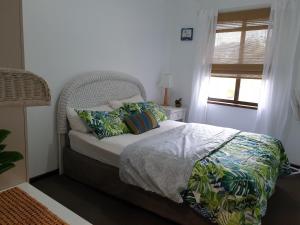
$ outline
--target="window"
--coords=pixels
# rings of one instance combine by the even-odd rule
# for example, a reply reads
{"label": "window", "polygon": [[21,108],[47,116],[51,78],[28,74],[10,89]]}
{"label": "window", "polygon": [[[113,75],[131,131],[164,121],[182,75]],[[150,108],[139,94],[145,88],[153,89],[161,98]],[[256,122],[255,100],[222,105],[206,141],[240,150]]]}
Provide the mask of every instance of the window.
{"label": "window", "polygon": [[269,8],[260,9],[225,13],[220,13],[218,17],[215,46],[210,83],[209,102],[244,107],[256,108],[258,104],[262,75],[268,29],[270,10]]}

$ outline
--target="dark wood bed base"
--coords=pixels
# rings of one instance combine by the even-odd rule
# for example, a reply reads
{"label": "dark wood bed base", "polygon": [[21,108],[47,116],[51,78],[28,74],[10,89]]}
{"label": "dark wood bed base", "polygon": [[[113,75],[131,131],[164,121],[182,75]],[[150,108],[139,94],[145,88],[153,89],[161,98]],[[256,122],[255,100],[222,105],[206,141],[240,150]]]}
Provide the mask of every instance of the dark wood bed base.
{"label": "dark wood bed base", "polygon": [[183,225],[212,225],[188,206],[183,204],[177,204],[166,198],[164,198],[154,193],[145,191],[137,187],[123,183],[119,178],[119,169],[115,167],[102,163],[96,160],[92,159],[74,151],[68,147],[66,147],[63,154],[64,174],[75,180],[90,186],[96,189],[145,209],[167,219]]}

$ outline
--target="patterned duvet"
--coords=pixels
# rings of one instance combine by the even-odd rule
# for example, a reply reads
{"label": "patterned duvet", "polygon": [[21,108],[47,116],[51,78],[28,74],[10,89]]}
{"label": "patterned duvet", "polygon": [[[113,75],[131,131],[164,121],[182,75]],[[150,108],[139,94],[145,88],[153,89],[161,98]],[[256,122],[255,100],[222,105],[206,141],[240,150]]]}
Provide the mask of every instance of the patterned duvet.
{"label": "patterned duvet", "polygon": [[187,189],[181,193],[184,203],[189,205],[197,212],[214,223],[222,225],[257,225],[261,224],[261,218],[265,215],[267,206],[267,201],[273,194],[278,176],[290,174],[289,163],[281,143],[277,140],[268,136],[250,133],[242,132],[236,135],[231,141],[225,144],[208,156],[196,162],[193,168],[191,176],[189,180]]}

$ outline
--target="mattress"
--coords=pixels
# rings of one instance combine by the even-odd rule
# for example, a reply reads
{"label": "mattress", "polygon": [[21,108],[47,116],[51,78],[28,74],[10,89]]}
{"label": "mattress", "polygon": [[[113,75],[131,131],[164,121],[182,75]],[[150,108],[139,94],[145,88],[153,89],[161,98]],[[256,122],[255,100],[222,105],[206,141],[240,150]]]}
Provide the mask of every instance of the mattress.
{"label": "mattress", "polygon": [[100,140],[91,133],[83,133],[78,131],[70,130],[69,134],[71,149],[79,153],[91,158],[99,161],[103,163],[111,165],[119,168],[119,163],[120,155],[125,148],[129,145],[141,140],[164,132],[183,125],[186,123],[169,120],[160,123],[160,127],[139,135],[127,134],[111,137],[105,138]]}

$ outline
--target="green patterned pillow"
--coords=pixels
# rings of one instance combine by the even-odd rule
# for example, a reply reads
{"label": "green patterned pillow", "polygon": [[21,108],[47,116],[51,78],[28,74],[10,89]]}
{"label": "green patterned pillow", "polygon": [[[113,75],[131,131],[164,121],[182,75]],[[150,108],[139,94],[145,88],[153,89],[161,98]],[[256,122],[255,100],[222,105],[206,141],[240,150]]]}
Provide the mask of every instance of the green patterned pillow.
{"label": "green patterned pillow", "polygon": [[90,127],[100,140],[101,139],[105,137],[108,137],[120,135],[125,133],[129,133],[129,131],[126,125],[123,121],[123,118],[129,114],[123,109],[121,108],[118,109],[111,112],[90,111],[88,110],[76,110],[76,111],[81,119]]}
{"label": "green patterned pillow", "polygon": [[164,109],[157,104],[151,101],[147,102],[133,103],[125,103],[124,102],[123,107],[130,115],[144,112],[145,111],[149,111],[154,115],[155,119],[159,122],[166,120],[167,120],[167,116],[165,111],[164,110]]}

